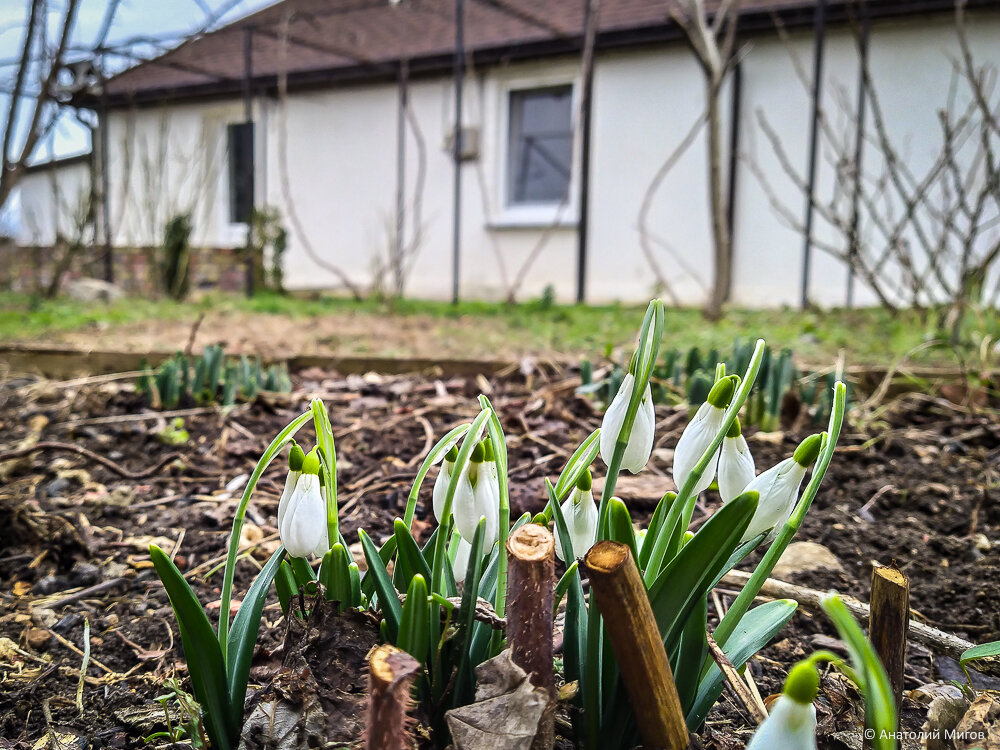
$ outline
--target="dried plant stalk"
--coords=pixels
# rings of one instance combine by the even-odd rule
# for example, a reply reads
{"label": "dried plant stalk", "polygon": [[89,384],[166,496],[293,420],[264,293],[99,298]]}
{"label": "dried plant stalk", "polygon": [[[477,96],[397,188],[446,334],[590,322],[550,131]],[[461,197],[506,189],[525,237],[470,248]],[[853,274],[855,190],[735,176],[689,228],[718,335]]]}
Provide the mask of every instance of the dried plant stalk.
{"label": "dried plant stalk", "polygon": [[555,687],[553,661],[554,538],[548,528],[535,524],[525,524],[512,533],[507,542],[508,566],[507,637],[511,650],[512,661],[527,673],[532,684],[547,691],[551,699],[539,724],[539,729],[532,744],[532,750],[544,750],[554,745],[554,709]]}
{"label": "dried plant stalk", "polygon": [[413,746],[407,712],[412,702],[411,691],[415,677],[420,672],[420,665],[412,656],[390,644],[383,644],[373,651],[369,659],[369,699],[365,735],[365,750],[400,750]]}
{"label": "dried plant stalk", "polygon": [[585,556],[584,564],[589,574],[592,590],[606,627],[645,747],[669,750],[682,750],[690,744],[684,714],[669,663],[641,577],[627,545],[607,540],[596,543]]}

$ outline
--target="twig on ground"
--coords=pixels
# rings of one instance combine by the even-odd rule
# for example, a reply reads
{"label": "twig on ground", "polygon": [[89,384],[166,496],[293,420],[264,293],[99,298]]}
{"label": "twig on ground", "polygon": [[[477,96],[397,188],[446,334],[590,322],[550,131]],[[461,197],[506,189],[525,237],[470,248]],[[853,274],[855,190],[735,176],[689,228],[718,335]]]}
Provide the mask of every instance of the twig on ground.
{"label": "twig on ground", "polygon": [[121,467],[113,461],[78,445],[51,441],[41,441],[32,445],[8,451],[0,452],[0,464],[8,460],[20,458],[41,450],[55,450],[75,453],[99,464],[122,477],[128,479],[143,479],[151,476],[173,461],[181,457],[180,453],[175,452],[168,455],[149,468],[137,472],[133,472]]}
{"label": "twig on ground", "polygon": [[709,652],[718,667],[725,677],[740,702],[757,725],[766,720],[767,712],[763,704],[758,702],[758,700],[714,639],[711,634],[706,634]]}

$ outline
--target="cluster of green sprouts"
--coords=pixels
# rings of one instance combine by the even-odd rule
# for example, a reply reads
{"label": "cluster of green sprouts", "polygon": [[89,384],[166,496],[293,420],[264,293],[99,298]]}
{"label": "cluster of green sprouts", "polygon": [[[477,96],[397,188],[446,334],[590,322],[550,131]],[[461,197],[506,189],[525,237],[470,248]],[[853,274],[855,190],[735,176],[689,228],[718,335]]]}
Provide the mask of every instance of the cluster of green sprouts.
{"label": "cluster of green sprouts", "polygon": [[164,362],[154,373],[148,370],[138,379],[137,388],[152,407],[170,410],[185,404],[217,404],[231,407],[237,400],[251,401],[262,391],[288,393],[292,388],[286,365],[274,364],[265,368],[259,358],[250,359],[245,356],[227,360],[223,348],[217,344],[206,347],[203,354],[193,359],[179,352]]}
{"label": "cluster of green sprouts", "polygon": [[[224,574],[218,630],[214,630],[188,584],[166,554],[152,546],[151,555],[177,616],[196,698],[201,704],[212,745],[226,750],[238,744],[250,662],[268,589],[274,581],[283,610],[290,616],[320,595],[344,608],[366,608],[379,613],[383,639],[407,651],[424,666],[416,688],[440,737],[446,736],[444,711],[473,701],[475,667],[505,648],[503,631],[476,617],[477,599],[490,601],[498,618],[505,616],[507,588],[506,542],[511,531],[526,523],[554,524],[567,568],[555,586],[557,607],[565,600],[564,678],[577,684],[576,734],[586,747],[632,748],[638,741],[637,724],[596,604],[587,600],[577,559],[587,550],[575,549],[561,504],[575,491],[589,490],[589,473],[601,449],[601,429],[596,430],[576,449],[555,482],[546,479],[548,502],[544,513],[519,517],[511,527],[506,442],[499,417],[488,399],[480,395],[478,416],[444,435],[429,452],[417,472],[402,517],[395,520],[393,534],[379,547],[363,529],[358,532],[366,565],[363,577],[339,526],[336,453],[329,415],[319,399],[278,434],[261,457],[246,487],[235,515]],[[723,576],[769,538],[773,539],[744,588],[711,633],[732,664],[739,669],[789,621],[797,604],[781,599],[750,608],[765,581],[804,520],[831,461],[844,417],[846,390],[841,382],[834,385],[828,429],[808,442],[819,450],[810,480],[786,522],[744,541],[760,499],[756,491],[747,491],[724,504],[693,533],[688,530],[699,494],[695,491],[752,392],[765,355],[763,340],[754,346],[740,375],[726,375],[724,364],[716,367],[716,381],[726,377],[729,397],[719,429],[680,488],[662,497],[646,529],[637,532],[625,503],[615,497],[615,489],[639,410],[658,356],[663,330],[663,303],[654,300],[646,311],[630,371],[634,381],[621,425],[614,437],[599,505],[596,538],[627,544],[642,576],[691,730],[698,728],[722,692],[724,677],[707,650],[708,596]],[[264,471],[309,421],[314,426],[329,544],[317,571],[303,557],[289,557],[281,546],[260,571],[233,620],[229,619],[238,542],[249,502]],[[498,483],[498,540],[487,547],[486,517],[476,527],[462,587],[457,584],[453,567],[459,538],[451,511],[477,447],[486,444],[492,449]],[[891,695],[887,706],[870,648],[852,619],[849,626],[833,603],[830,612],[842,633],[851,631],[852,664],[838,663],[881,708],[868,716],[882,728],[895,724]],[[447,459],[450,469],[438,525],[423,546],[416,541],[412,528],[422,484],[433,466]],[[894,747],[892,740],[875,741],[877,750]]]}

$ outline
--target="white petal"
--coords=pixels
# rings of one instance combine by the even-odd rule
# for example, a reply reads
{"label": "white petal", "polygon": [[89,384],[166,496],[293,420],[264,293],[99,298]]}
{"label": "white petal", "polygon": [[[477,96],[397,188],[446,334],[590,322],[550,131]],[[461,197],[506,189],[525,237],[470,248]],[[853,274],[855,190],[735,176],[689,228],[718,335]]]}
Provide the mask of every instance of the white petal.
{"label": "white petal", "polygon": [[600,452],[602,459],[606,465],[610,465],[615,446],[625,418],[628,405],[631,398],[634,385],[634,376],[628,372],[623,379],[618,392],[605,412],[601,427],[600,444]]}
{"label": "white petal", "polygon": [[[678,492],[710,445],[721,428],[724,420],[725,410],[717,408],[706,402],[698,410],[681,435],[674,452],[672,474]],[[718,455],[718,450],[691,494],[696,495],[708,488],[714,479]]]}
{"label": "white petal", "polygon": [[280,529],[281,524],[294,488],[302,472],[289,470],[286,475],[286,479],[281,497],[280,496],[277,512],[277,524]]}
{"label": "white petal", "polygon": [[732,438],[726,437],[722,445],[718,465],[718,484],[720,496],[724,502],[728,502],[740,494],[755,479],[755,467],[754,460],[743,435]]}
{"label": "white petal", "polygon": [[471,548],[471,544],[462,537],[459,537],[458,545],[455,559],[452,565],[454,576],[456,583],[462,583],[467,576],[470,559]]}
{"label": "white petal", "polygon": [[744,491],[755,490],[760,494],[757,510],[743,538],[744,542],[767,530],[772,529],[765,540],[766,544],[774,539],[785,521],[789,518],[798,498],[798,491],[806,470],[792,458],[788,458],[761,474],[748,484]]}
{"label": "white petal", "polygon": [[[599,513],[591,491],[586,491],[575,489],[568,499],[563,502],[561,508],[570,538],[574,559],[583,556],[590,548],[595,543]],[[565,562],[557,524],[555,534],[555,549],[557,557]]]}
{"label": "white petal", "polygon": [[307,557],[317,550],[327,533],[325,503],[320,492],[319,476],[311,474],[305,474],[300,477],[290,498],[279,529],[279,535],[282,543],[291,557]]}
{"label": "white petal", "polygon": [[435,480],[432,496],[433,512],[435,517],[439,524],[443,523],[442,515],[446,498],[449,483],[454,463],[445,461],[442,465]]}
{"label": "white petal", "polygon": [[655,429],[655,411],[648,383],[644,395],[640,403],[630,437],[622,461],[622,468],[626,469],[635,474],[642,470],[648,461],[652,451]]}
{"label": "white petal", "polygon": [[320,486],[320,494],[323,505],[323,531],[320,535],[314,553],[317,557],[323,557],[330,549],[332,545],[330,544],[326,512],[327,495],[325,486]]}
{"label": "white petal", "polygon": [[746,750],[816,750],[816,711],[812,704],[806,705],[800,704],[785,695],[781,695],[774,704],[768,718],[758,727]]}
{"label": "white petal", "polygon": [[[479,473],[479,478],[475,490],[475,507],[474,524],[469,539],[473,537],[480,518],[486,518],[484,530],[482,550],[486,551],[491,549],[498,539],[499,519],[499,489],[497,481],[493,478],[489,471],[489,467],[484,463]],[[465,534],[460,530],[459,533],[465,538]]]}
{"label": "white petal", "polygon": [[[459,477],[452,506],[452,511],[455,527],[463,538],[471,539],[474,534],[479,518],[477,511],[476,493],[469,475],[473,470],[469,461],[465,469]],[[478,467],[474,470],[478,475]]]}

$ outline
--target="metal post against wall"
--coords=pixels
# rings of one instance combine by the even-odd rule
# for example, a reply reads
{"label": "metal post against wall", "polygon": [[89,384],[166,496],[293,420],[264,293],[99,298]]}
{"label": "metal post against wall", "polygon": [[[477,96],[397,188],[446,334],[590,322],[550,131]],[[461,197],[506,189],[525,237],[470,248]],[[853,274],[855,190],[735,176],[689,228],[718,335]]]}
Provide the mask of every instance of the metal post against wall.
{"label": "metal post against wall", "polygon": [[406,113],[408,105],[408,63],[405,59],[399,64],[398,77],[397,149],[396,229],[395,236],[395,255],[394,259],[396,296],[401,297],[403,292],[403,263],[405,220],[405,196],[406,192],[405,177],[405,170],[406,152],[405,145]]}
{"label": "metal post against wall", "polygon": [[729,237],[730,253],[730,263],[735,259],[735,211],[737,191],[737,180],[739,169],[739,146],[740,124],[742,108],[742,84],[743,80],[741,63],[737,62],[732,70],[731,113],[728,174],[728,190],[726,212],[727,229]]}
{"label": "metal post against wall", "polygon": [[801,308],[806,308],[809,304],[809,281],[812,245],[813,199],[817,167],[818,133],[818,121],[820,114],[820,101],[822,94],[822,85],[825,33],[826,0],[819,0],[816,6],[815,15],[813,83],[809,151],[809,165],[807,181],[806,212],[804,226],[803,264],[801,286]]}
{"label": "metal post against wall", "polygon": [[453,206],[453,257],[452,280],[452,303],[457,304],[459,299],[460,258],[461,240],[461,179],[462,157],[462,127],[464,60],[464,0],[455,0],[455,56],[454,60],[455,112],[455,123],[453,135],[454,183]]}
{"label": "metal post against wall", "polygon": [[104,71],[105,58],[102,53],[100,60],[101,109],[98,115],[99,158],[101,202],[101,217],[104,252],[104,280],[109,283],[114,283],[114,260],[111,236],[110,221],[109,135],[108,131],[109,125],[106,86]]}
{"label": "metal post against wall", "polygon": [[596,23],[595,14],[599,0],[587,0],[585,4],[584,27],[585,33],[583,52],[585,57],[582,77],[580,113],[581,150],[580,155],[580,184],[578,230],[576,302],[581,305],[585,300],[585,293],[587,261],[587,251],[589,236],[589,208],[591,145],[591,131],[593,92],[594,60],[593,46],[595,41]]}
{"label": "metal post against wall", "polygon": [[848,248],[848,261],[846,293],[846,307],[850,309],[853,305],[855,276],[854,269],[854,261],[858,254],[860,240],[859,236],[860,198],[865,131],[865,123],[867,99],[867,75],[870,22],[866,4],[862,3],[861,11],[863,15],[859,45],[859,69],[856,113],[857,117],[855,137],[854,172],[854,183],[853,187],[850,244]]}
{"label": "metal post against wall", "polygon": [[[252,57],[253,27],[248,26],[245,30],[244,37],[244,68],[243,89],[244,119],[246,123],[251,123],[253,118],[252,105],[252,91],[253,61]],[[252,234],[253,206],[251,206],[251,216],[247,216],[247,234],[245,252],[245,275],[246,295],[251,298],[255,292],[255,262],[251,245]],[[252,183],[254,179],[254,171],[247,169],[244,173],[244,180]],[[256,151],[255,139],[252,139],[252,151]],[[251,196],[253,193],[252,184],[244,187],[249,187]]]}

